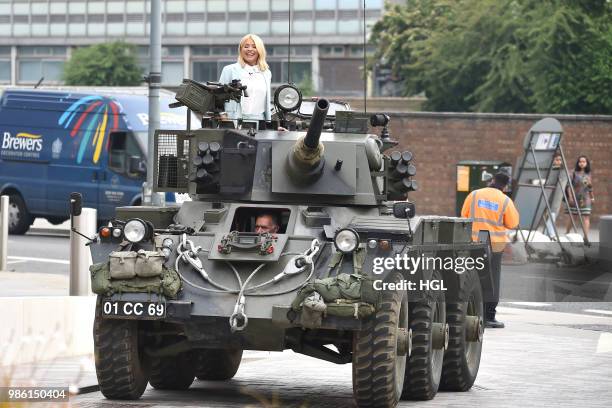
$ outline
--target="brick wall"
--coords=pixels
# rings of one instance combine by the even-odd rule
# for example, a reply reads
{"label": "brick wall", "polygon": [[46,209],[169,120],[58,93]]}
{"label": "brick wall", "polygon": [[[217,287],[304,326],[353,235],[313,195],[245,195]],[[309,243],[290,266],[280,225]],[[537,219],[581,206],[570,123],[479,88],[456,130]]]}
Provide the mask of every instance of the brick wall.
{"label": "brick wall", "polygon": [[[421,214],[455,215],[456,165],[460,160],[500,160],[515,164],[522,151],[522,144],[525,134],[534,123],[545,116],[517,114],[489,114],[413,112],[409,113],[391,113],[390,133],[392,137],[400,142],[398,150],[411,150],[414,154],[418,181],[420,190],[409,197],[417,203],[417,210]],[[564,130],[562,145],[568,162],[573,166],[578,155],[585,154],[591,161],[596,201],[593,208],[594,221],[602,214],[612,214],[612,116],[556,115]]]}

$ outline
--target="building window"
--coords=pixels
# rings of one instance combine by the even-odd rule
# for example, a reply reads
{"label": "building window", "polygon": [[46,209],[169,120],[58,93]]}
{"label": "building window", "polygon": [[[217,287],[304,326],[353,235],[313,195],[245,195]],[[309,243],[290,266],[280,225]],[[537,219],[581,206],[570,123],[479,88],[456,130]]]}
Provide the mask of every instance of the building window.
{"label": "building window", "polygon": [[181,46],[165,46],[167,47],[162,47],[162,57],[178,57],[182,58],[183,56],[183,47]]}
{"label": "building window", "polygon": [[[285,61],[269,61],[270,70],[272,75],[272,84],[280,84],[287,83],[289,78],[289,68],[288,61],[284,60]],[[301,61],[292,61],[291,66],[291,83],[299,84],[307,78],[311,76],[312,67],[311,66],[311,62]]]}
{"label": "building window", "polygon": [[229,47],[212,47],[211,50],[211,55],[218,56],[220,56],[231,55],[231,51]]}
{"label": "building window", "polygon": [[316,0],[315,2],[315,6],[316,10],[332,10],[336,9],[336,1],[334,0]]}
{"label": "building window", "polygon": [[346,10],[347,9],[359,9],[360,7],[360,0],[338,0],[338,8]]}
{"label": "building window", "polygon": [[5,46],[0,46],[0,83],[6,83],[11,81],[11,63],[10,59],[11,53],[11,47]]}
{"label": "building window", "polygon": [[41,59],[43,60],[19,60],[19,83],[32,83],[37,82],[44,77],[44,82],[57,82],[61,81],[63,72],[64,61],[59,61],[47,60]]}
{"label": "building window", "polygon": [[251,12],[256,11],[265,11],[269,10],[270,4],[269,5],[269,0],[250,0],[250,8]]}
{"label": "building window", "polygon": [[183,66],[183,62],[162,62],[162,85],[178,86],[182,81],[184,77]]}
{"label": "building window", "polygon": [[218,81],[221,70],[218,67],[219,63],[210,61],[194,61],[192,66],[193,76],[194,80],[199,82],[214,81]]}
{"label": "building window", "polygon": [[374,9],[379,10],[383,8],[383,0],[368,0],[366,3],[366,9]]}
{"label": "building window", "polygon": [[46,83],[60,82],[62,78],[63,72],[64,61],[66,54],[66,47],[56,46],[26,46],[18,48],[18,73],[19,75],[18,82],[23,83],[33,83],[38,82],[43,76]]}
{"label": "building window", "polygon": [[309,11],[313,9],[313,0],[298,0],[300,1],[295,1],[294,4],[293,9],[296,11],[303,10],[307,10]]}
{"label": "building window", "polygon": [[320,49],[320,55],[324,57],[339,57],[344,56],[345,53],[344,46],[339,45],[341,46],[321,46]]}
{"label": "building window", "polygon": [[0,59],[0,82],[5,83],[10,82],[11,78],[11,64],[10,60],[8,60]]}

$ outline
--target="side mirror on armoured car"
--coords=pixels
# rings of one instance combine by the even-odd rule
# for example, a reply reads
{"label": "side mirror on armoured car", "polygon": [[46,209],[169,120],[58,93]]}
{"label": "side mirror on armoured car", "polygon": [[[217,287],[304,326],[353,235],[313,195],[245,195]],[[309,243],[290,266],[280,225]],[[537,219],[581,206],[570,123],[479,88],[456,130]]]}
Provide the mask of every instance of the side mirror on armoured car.
{"label": "side mirror on armoured car", "polygon": [[394,217],[399,218],[409,219],[414,217],[416,213],[416,208],[414,203],[405,201],[401,201],[399,202],[395,202],[393,206],[393,213]]}
{"label": "side mirror on armoured car", "polygon": [[81,214],[82,210],[82,197],[81,193],[76,192],[72,192],[70,195],[70,212],[71,216],[78,216]]}

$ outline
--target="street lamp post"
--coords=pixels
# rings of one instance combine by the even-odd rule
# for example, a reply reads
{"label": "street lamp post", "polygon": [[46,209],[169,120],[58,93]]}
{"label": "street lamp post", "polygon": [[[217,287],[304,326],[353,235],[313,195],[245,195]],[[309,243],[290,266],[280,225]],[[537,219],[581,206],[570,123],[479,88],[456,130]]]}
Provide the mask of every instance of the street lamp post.
{"label": "street lamp post", "polygon": [[160,0],[151,0],[150,42],[150,71],[147,79],[149,90],[148,125],[148,148],[149,156],[147,160],[147,173],[146,182],[143,188],[143,205],[162,205],[162,194],[152,194],[154,171],[154,135],[155,129],[159,128],[160,119],[159,96],[159,92],[161,85],[161,4]]}

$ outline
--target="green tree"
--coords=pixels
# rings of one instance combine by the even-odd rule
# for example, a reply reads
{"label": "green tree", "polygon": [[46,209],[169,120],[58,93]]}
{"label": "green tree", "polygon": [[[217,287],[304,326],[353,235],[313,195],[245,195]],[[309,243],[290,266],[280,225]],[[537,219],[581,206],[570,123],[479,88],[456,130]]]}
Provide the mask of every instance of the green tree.
{"label": "green tree", "polygon": [[314,94],[314,85],[310,73],[307,73],[297,85],[298,88],[302,94],[303,98],[312,97]]}
{"label": "green tree", "polygon": [[570,0],[460,0],[452,2],[428,0],[408,0],[405,6],[389,6],[382,19],[375,25],[371,39],[379,49],[377,57],[390,65],[394,73],[401,79],[405,94],[411,95],[423,92],[427,96],[426,109],[456,111],[579,113],[612,113],[612,4],[606,0],[593,0],[586,2],[577,2]]}
{"label": "green tree", "polygon": [[110,43],[104,43],[76,49],[72,54],[71,58],[66,64],[64,70],[64,81],[68,85],[111,86],[134,86],[142,84],[142,69],[137,64],[135,46],[119,41]]}

